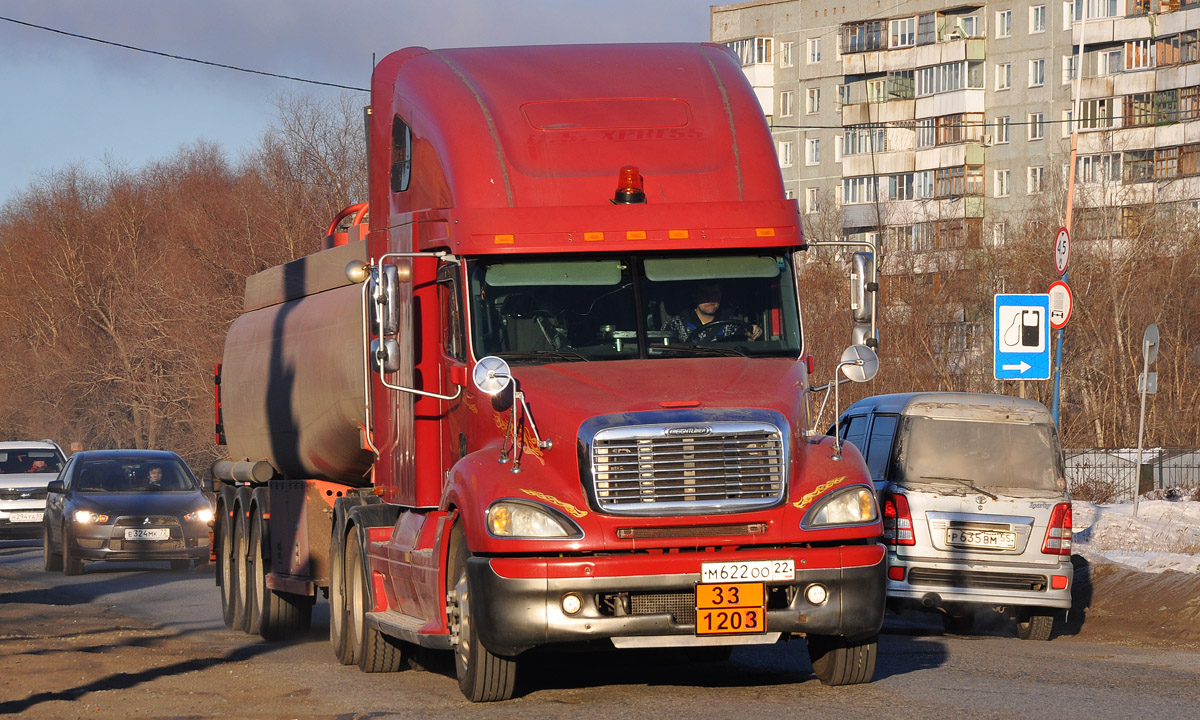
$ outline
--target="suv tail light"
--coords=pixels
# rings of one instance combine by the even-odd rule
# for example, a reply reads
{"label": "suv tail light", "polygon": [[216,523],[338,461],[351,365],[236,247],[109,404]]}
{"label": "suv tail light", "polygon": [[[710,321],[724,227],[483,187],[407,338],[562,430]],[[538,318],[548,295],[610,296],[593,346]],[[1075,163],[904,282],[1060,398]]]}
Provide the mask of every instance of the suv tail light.
{"label": "suv tail light", "polygon": [[1072,543],[1072,507],[1070,503],[1061,503],[1054,507],[1042,548],[1043,554],[1060,555],[1070,555]]}
{"label": "suv tail light", "polygon": [[910,509],[906,498],[902,495],[886,494],[883,498],[883,540],[885,544],[910,546],[915,545],[915,539]]}

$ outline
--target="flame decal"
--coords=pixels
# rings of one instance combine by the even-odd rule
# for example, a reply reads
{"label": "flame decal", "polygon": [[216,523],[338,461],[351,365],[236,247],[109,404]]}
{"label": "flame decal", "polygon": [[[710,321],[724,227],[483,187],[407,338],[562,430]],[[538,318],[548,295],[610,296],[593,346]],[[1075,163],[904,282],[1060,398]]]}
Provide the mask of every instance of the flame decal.
{"label": "flame decal", "polygon": [[531,496],[560,508],[577,519],[585,517],[589,512],[581,510],[569,503],[564,502],[554,497],[538,491],[522,488],[521,491]]}
{"label": "flame decal", "polygon": [[[531,441],[526,435],[523,424],[521,430],[521,442],[523,454],[527,453],[533,456],[545,467],[544,450],[538,446],[535,441]],[[506,436],[510,434],[510,424],[508,415],[499,413],[495,413],[493,416],[497,428]]]}
{"label": "flame decal", "polygon": [[794,503],[794,507],[798,509],[803,509],[813,501],[814,499],[830,489],[846,480],[846,476],[842,476],[823,483],[810,492],[804,495],[799,502]]}

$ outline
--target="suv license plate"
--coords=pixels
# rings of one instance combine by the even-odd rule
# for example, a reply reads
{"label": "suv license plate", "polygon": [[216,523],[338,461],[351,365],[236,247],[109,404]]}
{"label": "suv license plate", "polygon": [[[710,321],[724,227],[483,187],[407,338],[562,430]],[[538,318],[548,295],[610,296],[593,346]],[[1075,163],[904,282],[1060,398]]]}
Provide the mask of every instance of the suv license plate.
{"label": "suv license plate", "polygon": [[760,582],[745,583],[729,583],[697,584],[695,588],[696,610],[696,635],[756,634],[766,633],[765,585]]}
{"label": "suv license plate", "polygon": [[167,528],[151,528],[147,529],[135,528],[125,529],[125,540],[149,540],[154,541],[170,539],[170,530]]}
{"label": "suv license plate", "polygon": [[970,530],[955,528],[947,529],[946,541],[948,545],[967,547],[1010,549],[1015,549],[1015,534],[1008,532]]}
{"label": "suv license plate", "polygon": [[702,563],[701,581],[706,583],[747,581],[764,582],[795,581],[795,561],[789,558],[778,560],[708,563]]}

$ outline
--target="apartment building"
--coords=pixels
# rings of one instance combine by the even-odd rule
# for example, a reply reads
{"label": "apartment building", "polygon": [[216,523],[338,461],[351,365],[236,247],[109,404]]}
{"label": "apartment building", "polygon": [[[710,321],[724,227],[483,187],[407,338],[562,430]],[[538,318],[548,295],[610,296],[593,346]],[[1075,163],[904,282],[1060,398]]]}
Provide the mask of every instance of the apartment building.
{"label": "apartment building", "polygon": [[[1023,216],[1065,216],[1073,130],[1078,130],[1075,186],[1071,194],[1076,228],[1090,220],[1093,231],[1131,237],[1148,213],[1172,206],[1195,211],[1200,190],[1200,0],[997,0],[960,3],[926,0],[839,3],[816,0],[757,0],[711,7],[711,40],[728,45],[738,54],[772,125],[786,188],[805,216],[807,231],[827,239],[883,240],[889,252],[917,253],[1003,241]],[[1048,248],[1056,227],[1046,228]]]}

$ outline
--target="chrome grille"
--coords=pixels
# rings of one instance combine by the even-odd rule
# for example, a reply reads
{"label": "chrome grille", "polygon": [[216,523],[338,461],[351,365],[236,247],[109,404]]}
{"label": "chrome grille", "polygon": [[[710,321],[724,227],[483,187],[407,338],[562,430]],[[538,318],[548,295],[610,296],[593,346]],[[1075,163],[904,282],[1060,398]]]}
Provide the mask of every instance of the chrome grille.
{"label": "chrome grille", "polygon": [[37,499],[46,499],[47,495],[47,490],[44,487],[40,488],[24,488],[6,489],[0,490],[0,500],[11,501]]}
{"label": "chrome grille", "polygon": [[617,514],[690,514],[752,510],[777,504],[784,497],[786,485],[786,452],[782,433],[775,425],[749,422],[699,423],[617,427],[596,432],[591,449],[591,473],[594,496],[601,510]]}

